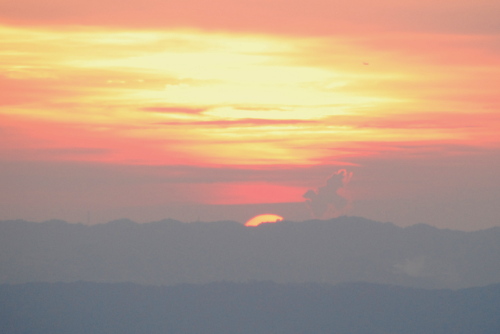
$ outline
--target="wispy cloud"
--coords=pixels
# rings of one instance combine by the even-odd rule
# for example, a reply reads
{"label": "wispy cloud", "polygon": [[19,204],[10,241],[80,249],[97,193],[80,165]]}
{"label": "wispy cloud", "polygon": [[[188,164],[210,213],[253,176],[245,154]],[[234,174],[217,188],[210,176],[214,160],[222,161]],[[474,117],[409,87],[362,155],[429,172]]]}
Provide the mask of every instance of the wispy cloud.
{"label": "wispy cloud", "polygon": [[89,0],[55,1],[43,4],[35,0],[19,0],[17,1],[5,1],[0,4],[1,17],[4,22],[40,25],[68,24],[133,28],[172,28],[190,26],[206,29],[210,29],[297,34],[325,34],[367,31],[416,31],[455,32],[494,33],[499,31],[499,24],[495,14],[500,10],[498,2],[493,0],[442,1],[438,3],[429,0],[421,1],[410,0],[395,2],[390,0],[378,1],[355,0],[348,2],[337,0],[325,0],[295,1],[293,7],[281,0],[270,0],[264,3],[248,0],[239,1],[223,0],[216,0],[209,3],[197,0],[171,1],[160,2],[152,0],[132,1],[119,5],[113,0]]}
{"label": "wispy cloud", "polygon": [[177,126],[194,126],[192,125],[201,126],[208,126],[241,127],[266,126],[287,125],[291,125],[312,124],[317,123],[317,121],[309,120],[285,119],[276,119],[242,118],[240,119],[234,119],[230,120],[226,119],[213,120],[199,121],[181,121],[161,122],[155,123],[160,125]]}
{"label": "wispy cloud", "polygon": [[149,112],[161,113],[170,114],[199,114],[206,110],[205,108],[201,108],[179,107],[143,107],[145,108],[141,108],[141,110]]}

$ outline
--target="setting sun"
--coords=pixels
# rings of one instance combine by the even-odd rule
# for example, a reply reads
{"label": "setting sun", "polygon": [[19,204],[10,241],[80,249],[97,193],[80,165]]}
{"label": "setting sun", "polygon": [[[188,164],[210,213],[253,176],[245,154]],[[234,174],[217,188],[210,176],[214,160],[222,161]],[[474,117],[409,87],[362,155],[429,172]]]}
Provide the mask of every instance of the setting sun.
{"label": "setting sun", "polygon": [[273,214],[262,214],[252,218],[245,223],[245,226],[257,226],[263,223],[275,223],[283,220],[283,217]]}
{"label": "setting sun", "polygon": [[[116,1],[68,1],[0,0],[0,140],[1,218],[87,220],[85,212],[92,211],[95,222],[104,222],[128,215],[139,220],[161,220],[166,216],[184,221],[207,220],[233,220],[241,223],[262,212],[286,213],[286,220],[322,219],[347,214],[412,224],[423,220],[444,226],[470,225],[469,217],[488,225],[497,222],[498,176],[500,111],[500,66],[499,37],[492,30],[500,4],[499,0],[463,1],[436,5],[433,1],[369,1],[296,0],[291,7],[287,1],[131,1],[125,6],[115,6]],[[441,15],[448,4],[453,15]],[[454,202],[453,216],[446,214]]]}
{"label": "setting sun", "polygon": [[0,296],[7,332],[106,333],[117,334],[132,328],[134,332],[225,333],[307,333],[400,332],[453,334],[479,327],[482,333],[500,333],[494,310],[500,308],[500,176],[500,0],[293,0],[126,0],[0,0]]}

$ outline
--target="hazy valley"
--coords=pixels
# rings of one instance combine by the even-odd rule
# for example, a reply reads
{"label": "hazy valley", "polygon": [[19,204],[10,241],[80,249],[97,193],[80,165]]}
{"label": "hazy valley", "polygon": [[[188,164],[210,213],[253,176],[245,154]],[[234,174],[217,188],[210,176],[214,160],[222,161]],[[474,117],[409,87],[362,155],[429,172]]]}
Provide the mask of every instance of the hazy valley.
{"label": "hazy valley", "polygon": [[278,284],[270,282],[238,283],[212,283],[204,285],[179,285],[167,287],[142,286],[128,283],[33,283],[18,285],[0,285],[0,332],[5,333],[73,333],[101,333],[116,334],[133,333],[206,334],[237,333],[241,334],[304,333],[368,334],[389,333],[421,334],[428,333],[451,334],[497,334],[500,328],[498,313],[500,306],[500,285],[459,290],[428,290],[362,283],[350,283],[333,286],[324,284]]}

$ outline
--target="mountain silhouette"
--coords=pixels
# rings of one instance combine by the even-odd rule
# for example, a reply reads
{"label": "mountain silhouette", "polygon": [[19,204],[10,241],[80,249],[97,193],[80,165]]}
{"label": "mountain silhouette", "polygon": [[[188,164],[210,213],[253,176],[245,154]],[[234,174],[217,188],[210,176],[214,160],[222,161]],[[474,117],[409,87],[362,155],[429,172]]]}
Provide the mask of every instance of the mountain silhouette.
{"label": "mountain silhouette", "polygon": [[363,283],[350,283],[335,285],[306,283],[298,284],[280,284],[269,282],[232,283],[224,282],[203,285],[143,286],[127,283],[99,283],[77,282],[73,283],[32,283],[16,285],[0,285],[0,332],[4,334],[24,333],[28,334],[63,333],[82,334],[91,333],[124,334],[129,333],[210,334],[231,333],[240,334],[305,333],[368,334],[395,333],[418,334],[430,333],[449,334],[496,334],[500,332],[500,320],[497,313],[500,308],[500,285],[458,290],[429,290]]}
{"label": "mountain silhouette", "polygon": [[253,280],[286,283],[315,282],[319,283],[366,282],[424,288],[462,288],[487,285],[500,282],[500,228],[469,232],[438,229],[424,224],[404,228],[388,223],[382,223],[355,217],[342,217],[328,221],[314,220],[302,222],[285,221],[248,228],[236,222],[187,223],[171,220],[140,224],[125,220],[92,226],[55,221],[36,223],[21,221],[0,221],[0,283],[59,282],[91,281],[96,282],[126,282],[157,285],[171,285],[183,283],[200,284],[219,281],[245,282]]}

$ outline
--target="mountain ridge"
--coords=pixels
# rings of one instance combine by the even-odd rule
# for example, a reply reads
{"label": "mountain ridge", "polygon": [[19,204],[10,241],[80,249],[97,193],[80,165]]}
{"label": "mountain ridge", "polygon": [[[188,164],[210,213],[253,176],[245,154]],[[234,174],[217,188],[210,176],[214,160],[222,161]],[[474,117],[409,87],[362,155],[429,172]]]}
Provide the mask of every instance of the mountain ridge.
{"label": "mountain ridge", "polygon": [[130,282],[159,285],[185,283],[205,283],[215,281],[271,280],[279,283],[314,282],[336,283],[358,281],[428,288],[460,288],[486,285],[500,282],[500,229],[490,229],[471,232],[441,229],[422,225],[400,227],[390,223],[382,223],[355,217],[342,217],[328,221],[314,220],[303,222],[286,221],[254,227],[246,227],[236,222],[225,221],[208,223],[199,222],[187,223],[171,220],[140,224],[128,220],[99,225],[70,224],[59,221],[33,223],[16,221],[0,222],[0,283],[48,282],[61,281]]}
{"label": "mountain ridge", "polygon": [[281,284],[272,282],[219,282],[200,285],[186,284],[171,286],[146,286],[130,283],[73,282],[69,283],[29,283],[17,285],[0,285],[0,330],[4,334],[23,333],[121,333],[194,333],[238,333],[242,334],[307,333],[367,334],[372,333],[419,333],[462,334],[480,331],[484,334],[497,333],[500,327],[497,311],[500,307],[500,284],[480,288],[431,290],[357,282],[337,285],[306,283]]}

